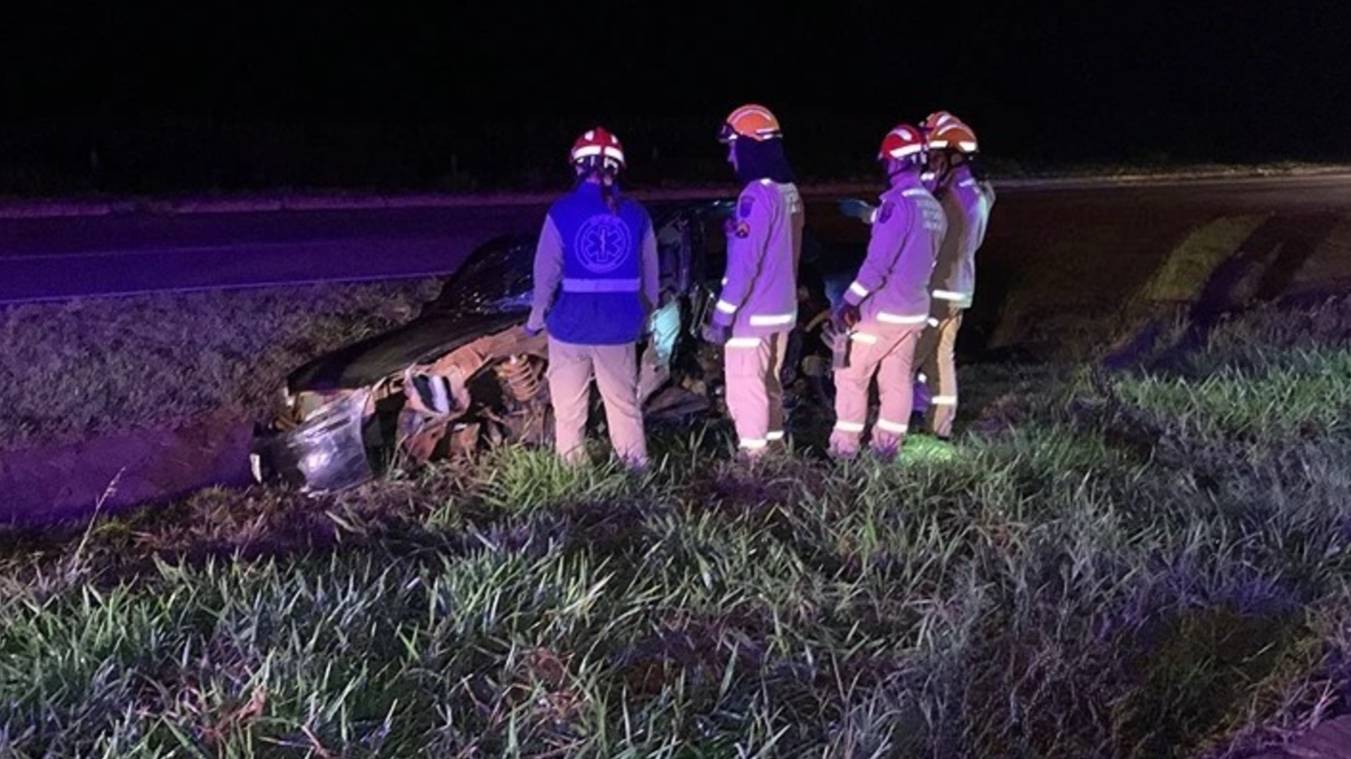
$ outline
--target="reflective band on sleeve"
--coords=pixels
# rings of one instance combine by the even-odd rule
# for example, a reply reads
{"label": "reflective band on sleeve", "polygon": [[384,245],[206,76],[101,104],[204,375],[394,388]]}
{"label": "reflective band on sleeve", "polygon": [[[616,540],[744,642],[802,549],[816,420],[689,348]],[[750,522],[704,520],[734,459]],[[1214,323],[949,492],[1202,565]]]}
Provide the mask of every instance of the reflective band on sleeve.
{"label": "reflective band on sleeve", "polygon": [[928,318],[927,314],[913,315],[899,315],[886,312],[879,312],[877,315],[877,320],[883,323],[905,325],[924,324]]}
{"label": "reflective band on sleeve", "polygon": [[789,313],[787,314],[774,314],[752,315],[749,320],[750,326],[778,326],[792,324],[796,318],[796,313]]}
{"label": "reflective band on sleeve", "polygon": [[724,300],[720,299],[716,304],[716,309],[721,312],[727,314],[735,314],[738,308],[737,306]]}
{"label": "reflective band on sleeve", "polygon": [[865,428],[864,423],[856,422],[851,422],[840,420],[835,423],[834,430],[847,433],[861,433]]}
{"label": "reflective band on sleeve", "polygon": [[786,433],[782,430],[775,430],[768,433],[765,439],[770,442],[776,442],[784,439]]}
{"label": "reflective band on sleeve", "polygon": [[866,344],[875,344],[878,340],[877,336],[867,333],[856,332],[849,335],[850,340]]}
{"label": "reflective band on sleeve", "polygon": [[944,406],[953,406],[957,405],[958,400],[957,396],[935,396],[931,398],[930,403],[931,405]]}
{"label": "reflective band on sleeve", "polygon": [[768,443],[767,439],[742,439],[740,442],[740,448],[748,450],[758,450],[767,447]]}
{"label": "reflective band on sleeve", "polygon": [[976,185],[977,181],[974,179],[968,179],[959,183],[959,187],[971,187]]}
{"label": "reflective band on sleeve", "polygon": [[893,434],[905,434],[908,430],[908,425],[894,422],[879,417],[876,423],[877,428]]}
{"label": "reflective band on sleeve", "polygon": [[916,188],[905,190],[902,194],[903,197],[912,197],[928,195],[929,193],[925,190]]}
{"label": "reflective band on sleeve", "polygon": [[969,298],[969,295],[964,293],[939,289],[932,292],[933,297],[940,300],[953,301],[963,301]]}
{"label": "reflective band on sleeve", "polygon": [[871,293],[868,289],[862,286],[859,282],[855,281],[850,285],[849,290],[860,298],[866,298]]}
{"label": "reflective band on sleeve", "polygon": [[756,337],[736,337],[727,341],[726,347],[739,349],[746,348],[755,348],[759,346],[760,342],[760,338]]}
{"label": "reflective band on sleeve", "polygon": [[609,279],[565,278],[562,283],[564,292],[588,293],[638,292],[641,288],[641,282],[639,278],[625,279]]}

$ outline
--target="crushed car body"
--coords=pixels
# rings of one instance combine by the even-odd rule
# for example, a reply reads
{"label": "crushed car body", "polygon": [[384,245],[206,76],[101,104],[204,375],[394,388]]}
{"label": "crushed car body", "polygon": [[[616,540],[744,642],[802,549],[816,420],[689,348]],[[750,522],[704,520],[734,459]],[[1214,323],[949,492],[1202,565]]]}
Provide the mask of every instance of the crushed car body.
{"label": "crushed car body", "polygon": [[[543,445],[551,439],[552,421],[546,380],[547,338],[529,336],[520,328],[529,313],[535,238],[511,235],[483,244],[416,319],[400,327],[314,359],[291,373],[282,392],[284,411],[257,433],[252,453],[253,474],[260,481],[280,479],[312,493],[337,491],[366,482],[397,462],[417,463],[468,452],[503,441]],[[698,331],[715,299],[726,253],[722,229],[731,204],[706,201],[653,207],[660,259],[661,294],[641,347],[639,393],[648,421],[686,420],[711,408],[721,381],[718,351],[699,342]],[[809,237],[804,247],[801,316],[785,365],[785,387],[801,373],[818,383],[828,380],[829,359],[822,342],[806,336],[821,329],[832,298],[827,293],[841,291],[862,253],[853,246],[828,248]]]}

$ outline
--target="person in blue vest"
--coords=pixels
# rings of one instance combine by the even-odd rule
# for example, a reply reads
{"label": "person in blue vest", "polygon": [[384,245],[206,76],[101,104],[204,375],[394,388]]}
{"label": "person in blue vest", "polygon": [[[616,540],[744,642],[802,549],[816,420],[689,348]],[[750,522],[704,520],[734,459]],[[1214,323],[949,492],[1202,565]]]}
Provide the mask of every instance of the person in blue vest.
{"label": "person in blue vest", "polygon": [[586,460],[585,437],[591,380],[594,376],[604,404],[609,435],[616,455],[630,468],[642,468],[648,463],[638,389],[637,345],[659,294],[658,248],[650,217],[641,204],[620,194],[616,179],[626,163],[620,139],[600,126],[578,137],[569,155],[579,181],[573,191],[556,201],[547,213],[535,255],[533,307],[524,329],[532,337],[547,329],[549,358],[548,382],[555,419],[555,446],[564,461],[575,464]]}

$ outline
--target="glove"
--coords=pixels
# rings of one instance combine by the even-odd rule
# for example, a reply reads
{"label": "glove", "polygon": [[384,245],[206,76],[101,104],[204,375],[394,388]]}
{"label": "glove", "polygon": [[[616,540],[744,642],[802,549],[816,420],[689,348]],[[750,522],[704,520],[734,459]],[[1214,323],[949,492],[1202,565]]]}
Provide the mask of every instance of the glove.
{"label": "glove", "polygon": [[850,304],[846,302],[843,302],[833,310],[831,317],[832,324],[837,331],[847,331],[857,324],[861,319],[861,315],[858,306]]}
{"label": "glove", "polygon": [[839,202],[838,207],[840,211],[845,217],[856,218],[870,225],[877,208],[861,200],[855,199],[847,199]]}
{"label": "glove", "polygon": [[730,339],[730,327],[710,323],[704,326],[702,330],[702,338],[707,342],[717,345],[723,345]]}

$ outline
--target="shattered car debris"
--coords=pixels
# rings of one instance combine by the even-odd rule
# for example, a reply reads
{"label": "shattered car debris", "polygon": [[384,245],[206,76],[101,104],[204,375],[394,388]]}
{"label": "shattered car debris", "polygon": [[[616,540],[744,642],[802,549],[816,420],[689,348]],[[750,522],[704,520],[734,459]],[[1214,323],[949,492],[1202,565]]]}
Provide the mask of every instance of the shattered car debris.
{"label": "shattered car debris", "polygon": [[[499,237],[481,247],[413,322],[315,359],[291,373],[283,390],[284,412],[256,436],[252,456],[253,472],[259,481],[281,478],[313,493],[340,490],[369,480],[395,462],[424,462],[503,442],[546,444],[552,436],[552,421],[546,378],[547,338],[527,336],[521,328],[531,307],[534,236]],[[648,422],[686,420],[711,408],[721,385],[719,350],[700,342],[698,333],[717,297],[725,259],[725,241],[721,227],[731,210],[728,202],[702,202],[652,207],[660,258],[661,296],[640,349],[640,397]],[[784,371],[785,388],[809,385],[819,401],[831,361],[822,340],[807,337],[824,329],[831,301],[843,290],[863,254],[857,246],[829,249],[809,236],[804,245],[798,326],[793,334]]]}

